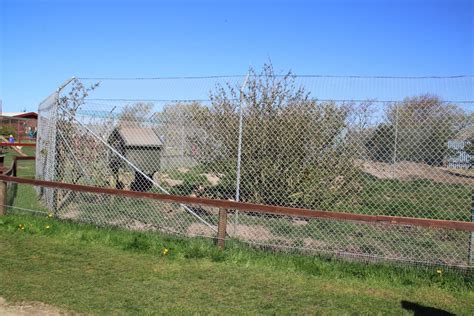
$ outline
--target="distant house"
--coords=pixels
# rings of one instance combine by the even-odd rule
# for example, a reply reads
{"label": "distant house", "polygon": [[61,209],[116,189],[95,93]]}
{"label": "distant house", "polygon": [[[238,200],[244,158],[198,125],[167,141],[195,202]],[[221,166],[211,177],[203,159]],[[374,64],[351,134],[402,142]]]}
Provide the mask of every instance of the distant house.
{"label": "distant house", "polygon": [[38,118],[38,114],[35,112],[2,112],[0,115],[0,127],[2,127],[0,133],[4,134],[7,133],[14,134],[14,136],[18,141],[25,140],[30,140],[36,138],[37,122]]}
{"label": "distant house", "polygon": [[451,155],[447,159],[447,168],[457,168],[468,169],[473,167],[474,156],[467,153],[466,149],[474,140],[474,127],[469,127],[464,129],[456,135],[455,139],[449,140],[447,145]]}
{"label": "distant house", "polygon": [[0,112],[0,116],[4,117],[21,118],[26,119],[37,120],[38,118],[38,114],[35,112],[2,112],[1,114]]}

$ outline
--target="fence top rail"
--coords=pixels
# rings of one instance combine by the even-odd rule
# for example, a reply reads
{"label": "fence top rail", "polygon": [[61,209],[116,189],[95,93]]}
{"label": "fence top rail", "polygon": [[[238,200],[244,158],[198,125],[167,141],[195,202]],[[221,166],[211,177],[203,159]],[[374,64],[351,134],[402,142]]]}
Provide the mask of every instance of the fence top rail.
{"label": "fence top rail", "polygon": [[14,156],[13,160],[20,160],[33,161],[37,158],[34,156]]}
{"label": "fence top rail", "polygon": [[356,221],[371,224],[378,223],[382,223],[390,225],[405,225],[435,228],[442,228],[474,232],[474,222],[468,222],[406,217],[378,215],[370,215],[306,209],[289,207],[266,205],[224,200],[172,195],[164,194],[123,190],[57,182],[31,179],[0,175],[0,180],[8,182],[38,186],[55,188],[83,192],[121,196],[135,198],[144,198],[158,200],[166,202],[207,206],[228,209],[233,209],[246,212],[253,212],[277,215],[311,218],[319,218],[339,220]]}
{"label": "fence top rail", "polygon": [[36,143],[16,143],[0,142],[0,147],[35,147],[36,145]]}

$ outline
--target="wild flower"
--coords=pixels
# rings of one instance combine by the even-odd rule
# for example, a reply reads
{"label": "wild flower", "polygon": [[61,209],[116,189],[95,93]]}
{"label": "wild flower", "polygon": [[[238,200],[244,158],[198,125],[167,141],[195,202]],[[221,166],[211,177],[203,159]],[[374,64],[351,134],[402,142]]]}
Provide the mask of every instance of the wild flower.
{"label": "wild flower", "polygon": [[162,255],[167,255],[169,251],[169,249],[165,248],[164,248],[162,252],[164,254]]}

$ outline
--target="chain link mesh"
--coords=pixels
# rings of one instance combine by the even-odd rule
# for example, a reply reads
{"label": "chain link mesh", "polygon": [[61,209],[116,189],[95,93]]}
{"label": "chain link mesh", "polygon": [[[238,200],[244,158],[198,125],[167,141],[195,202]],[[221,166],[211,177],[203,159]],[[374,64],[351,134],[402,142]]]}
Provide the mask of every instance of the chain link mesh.
{"label": "chain link mesh", "polygon": [[[474,184],[474,103],[472,95],[473,78],[360,78],[275,76],[271,72],[261,75],[203,78],[136,80],[103,80],[99,87],[90,92],[79,80],[49,97],[39,107],[36,177],[40,179],[129,190],[165,193],[330,211],[464,221],[473,221],[472,201]],[[231,211],[228,218],[228,236],[249,243],[284,249],[296,249],[350,256],[472,267],[471,233],[452,230],[266,215]],[[218,209],[42,188],[40,193],[46,204],[58,217],[137,229],[148,229],[189,236],[215,237]],[[145,96],[137,100],[123,98],[127,90]],[[324,96],[315,100],[314,94]]]}

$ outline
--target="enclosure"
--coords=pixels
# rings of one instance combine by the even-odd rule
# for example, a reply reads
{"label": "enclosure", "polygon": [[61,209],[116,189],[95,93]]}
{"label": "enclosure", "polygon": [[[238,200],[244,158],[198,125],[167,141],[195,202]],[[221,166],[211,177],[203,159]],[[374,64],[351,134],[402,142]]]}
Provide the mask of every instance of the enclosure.
{"label": "enclosure", "polygon": [[[473,191],[474,187],[474,77],[352,77],[279,75],[267,64],[260,73],[252,69],[244,76],[161,78],[83,78],[71,80],[43,101],[39,107],[36,171],[37,179],[121,189],[220,199],[324,211],[377,215],[386,215],[468,222],[474,221]],[[350,258],[405,261],[473,268],[473,234],[468,231],[329,219],[299,218],[229,210],[228,238],[274,249],[333,254]],[[214,237],[216,229],[218,210],[210,207],[197,207],[146,200],[45,188],[38,193],[56,217],[141,230],[152,230],[187,236]],[[142,149],[129,155],[108,140],[115,131],[124,128],[143,132],[137,139],[152,139],[159,150]]]}

